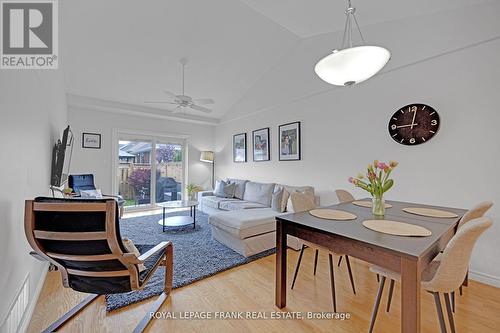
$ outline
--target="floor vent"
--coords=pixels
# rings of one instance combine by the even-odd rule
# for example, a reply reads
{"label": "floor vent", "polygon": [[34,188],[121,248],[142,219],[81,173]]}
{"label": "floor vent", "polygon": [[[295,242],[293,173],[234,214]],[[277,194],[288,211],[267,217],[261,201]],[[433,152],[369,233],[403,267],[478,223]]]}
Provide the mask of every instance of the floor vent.
{"label": "floor vent", "polygon": [[16,297],[2,328],[2,333],[17,333],[19,329],[20,325],[29,303],[29,274],[24,281],[20,291]]}

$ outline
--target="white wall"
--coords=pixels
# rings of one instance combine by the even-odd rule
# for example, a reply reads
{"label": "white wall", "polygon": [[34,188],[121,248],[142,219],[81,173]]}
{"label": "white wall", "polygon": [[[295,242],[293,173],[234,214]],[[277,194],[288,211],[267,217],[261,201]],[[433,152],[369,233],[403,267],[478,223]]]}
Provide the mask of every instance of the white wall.
{"label": "white wall", "polygon": [[[358,197],[367,197],[366,193],[352,188],[346,179],[360,172],[374,159],[399,161],[400,165],[393,174],[396,184],[386,197],[390,199],[467,208],[483,200],[493,200],[496,204],[490,214],[496,221],[476,246],[472,260],[472,276],[500,286],[500,249],[498,242],[500,235],[500,192],[498,188],[500,164],[500,114],[499,110],[500,100],[500,39],[493,40],[457,50],[443,50],[426,52],[395,67],[383,74],[352,88],[330,88],[298,98],[287,97],[273,103],[273,94],[286,95],[289,86],[292,90],[299,84],[303,85],[306,93],[313,83],[308,86],[304,81],[290,80],[287,75],[300,65],[288,59],[283,61],[290,67],[279,66],[267,77],[273,80],[273,87],[247,98],[241,108],[236,107],[216,130],[216,151],[219,163],[216,170],[218,178],[239,177],[261,181],[315,186],[322,197],[322,204],[336,203],[333,190],[337,188],[348,188]],[[402,106],[413,102],[430,104],[441,115],[441,129],[432,140],[420,146],[410,147],[399,145],[390,138],[387,127],[391,115]],[[251,148],[251,131],[264,127],[271,127],[271,162],[232,163],[231,135],[247,131]],[[302,122],[302,160],[278,162],[277,125],[297,120]],[[440,40],[446,47],[467,46],[467,32],[460,31],[458,22],[452,23],[458,37],[452,32]],[[383,45],[393,45],[402,52],[400,43],[407,45],[422,40],[415,36],[413,41],[399,35]],[[258,105],[260,96],[269,102],[268,106],[254,109],[258,112],[244,114],[241,110],[250,105]],[[484,35],[492,35],[492,27],[500,36],[500,25],[496,19],[496,24],[485,28]],[[256,84],[255,91],[268,84],[264,79]],[[313,40],[306,40],[309,49],[314,49]],[[492,21],[476,22],[483,28]],[[393,22],[388,24],[394,32],[397,27]],[[279,74],[284,74],[284,80],[276,81]],[[480,31],[468,31],[469,35],[480,34]],[[476,43],[479,39],[469,39],[468,44]],[[289,58],[302,59],[294,53]],[[416,48],[408,46],[409,54]],[[251,161],[251,149],[247,155]]]}
{"label": "white wall", "polygon": [[52,145],[61,136],[66,123],[66,104],[61,71],[50,70],[2,70],[0,74],[0,147],[1,151],[0,172],[0,266],[2,270],[0,277],[0,326],[3,324],[9,310],[26,276],[30,275],[30,301],[33,306],[36,301],[36,289],[42,285],[47,266],[28,255],[31,249],[26,240],[24,232],[24,200],[49,194]]}
{"label": "white wall", "polygon": [[[128,130],[149,133],[169,135],[188,135],[188,182],[203,186],[207,188],[211,187],[211,165],[199,161],[200,152],[204,150],[213,150],[213,127],[208,125],[180,122],[169,120],[93,110],[89,108],[70,106],[68,119],[76,138],[71,167],[71,173],[75,174],[82,173],[90,173],[94,174],[96,186],[102,189],[103,193],[110,194],[114,193],[112,188],[113,166],[113,150],[112,146],[113,134],[113,129]],[[100,133],[102,149],[84,149],[81,144],[82,132]]]}

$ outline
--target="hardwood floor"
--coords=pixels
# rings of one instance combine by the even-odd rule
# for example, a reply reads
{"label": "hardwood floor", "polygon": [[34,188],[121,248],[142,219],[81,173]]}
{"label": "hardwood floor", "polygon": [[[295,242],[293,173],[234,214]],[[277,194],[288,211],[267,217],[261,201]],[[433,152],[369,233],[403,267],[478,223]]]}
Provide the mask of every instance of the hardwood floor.
{"label": "hardwood floor", "polygon": [[[148,332],[287,332],[364,332],[368,330],[370,316],[376,292],[377,284],[375,276],[369,272],[366,263],[351,259],[357,294],[353,296],[344,260],[341,267],[335,267],[338,312],[350,312],[350,320],[302,319],[281,320],[275,319],[235,320],[219,320],[155,319],[148,328]],[[271,312],[278,311],[274,304],[274,279],[275,259],[273,255],[227,271],[174,291],[161,310],[176,313],[194,311],[264,311],[271,317]],[[333,312],[328,269],[328,255],[320,252],[317,275],[313,275],[314,252],[306,248],[294,290],[289,290],[298,253],[289,249],[288,280],[288,297],[286,311],[302,311]],[[500,289],[470,280],[469,287],[464,288],[464,297],[457,296],[456,323],[458,332],[498,332],[500,325]],[[130,332],[145,314],[155,298],[109,313],[105,311],[104,297],[102,296],[63,328],[62,332]],[[28,332],[39,332],[81,300],[86,295],[62,287],[59,272],[50,272],[48,276],[35,310]],[[384,292],[374,332],[400,332],[400,286],[396,284],[390,313],[386,313],[387,287]],[[422,292],[422,332],[440,332],[432,295]]]}

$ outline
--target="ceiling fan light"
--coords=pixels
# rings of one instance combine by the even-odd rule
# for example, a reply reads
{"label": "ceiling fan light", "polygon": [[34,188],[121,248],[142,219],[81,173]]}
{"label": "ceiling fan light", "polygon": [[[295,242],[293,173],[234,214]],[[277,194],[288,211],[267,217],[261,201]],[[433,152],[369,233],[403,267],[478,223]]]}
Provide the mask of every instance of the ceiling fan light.
{"label": "ceiling fan light", "polygon": [[387,49],[379,46],[358,46],[339,50],[335,50],[330,54],[320,60],[315,66],[315,72],[321,79],[330,84],[341,86],[351,86],[364,81],[370,78],[380,71],[387,63],[390,59],[391,55]]}

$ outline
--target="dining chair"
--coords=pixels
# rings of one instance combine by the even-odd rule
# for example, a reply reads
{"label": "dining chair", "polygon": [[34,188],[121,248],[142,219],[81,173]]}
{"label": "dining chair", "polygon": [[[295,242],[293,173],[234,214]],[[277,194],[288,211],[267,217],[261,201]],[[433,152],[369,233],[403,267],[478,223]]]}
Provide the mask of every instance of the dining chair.
{"label": "dining chair", "polygon": [[354,196],[351,193],[346,190],[340,189],[336,189],[335,192],[338,199],[339,203],[342,203],[351,202],[355,200]]}
{"label": "dining chair", "polygon": [[[329,257],[330,281],[333,306],[335,312],[337,312],[334,270],[333,265],[333,255],[343,256],[343,254],[335,253],[325,248],[307,241],[301,240],[303,242],[294,273],[291,289],[293,289],[295,284],[304,251],[308,247],[315,250],[314,269],[312,274],[316,275],[316,272],[319,250],[327,252]],[[316,205],[312,199],[308,198],[306,194],[295,192],[290,195],[294,213],[309,211],[316,208]],[[356,294],[355,286],[349,258],[346,254],[345,258],[352,289],[354,294]]]}
{"label": "dining chair", "polygon": [[[457,289],[463,282],[468,270],[470,258],[474,245],[481,234],[492,225],[492,220],[487,217],[480,217],[469,221],[461,227],[449,242],[442,253],[440,261],[433,260],[422,274],[421,281],[421,286],[433,295],[436,307],[441,333],[447,333],[442,306],[441,305],[440,294],[443,294],[450,328],[452,333],[456,332],[453,315],[450,302],[450,293]],[[391,280],[389,295],[392,296],[393,281],[400,281],[400,274],[378,266],[371,266],[370,270],[375,273],[380,275],[381,278],[372,313],[369,332],[373,332],[374,326],[382,295],[386,278]],[[390,306],[390,296],[388,302],[388,310]]]}
{"label": "dining chair", "polygon": [[[463,226],[463,225],[472,220],[481,217],[493,206],[493,202],[489,201],[483,201],[475,206],[465,213],[459,222],[457,230]],[[452,311],[455,312],[455,291],[451,292]],[[462,297],[462,293],[463,295],[462,287],[467,286],[468,282],[468,274],[464,280],[463,284],[459,288],[459,292]],[[440,253],[433,259],[438,261],[441,260],[442,253]]]}
{"label": "dining chair", "polygon": [[142,332],[147,326],[161,306],[167,299],[172,289],[173,267],[173,244],[168,241],[160,243],[141,254],[134,248],[134,253],[124,245],[120,233],[117,202],[113,199],[93,200],[41,198],[25,201],[25,232],[28,242],[38,255],[56,266],[61,273],[63,286],[81,292],[89,294],[84,300],[48,327],[44,332],[55,332],[101,295],[108,294],[123,293],[143,289],[161,264],[165,266],[165,273],[163,291],[133,332]]}
{"label": "dining chair", "polygon": [[[340,189],[336,189],[335,192],[338,199],[339,203],[344,203],[351,202],[355,200],[354,196],[349,192],[346,190]],[[343,256],[340,256],[338,262],[337,266],[340,267],[342,260]]]}

